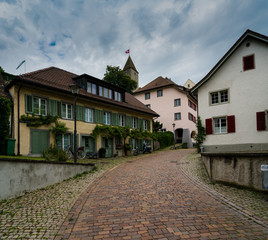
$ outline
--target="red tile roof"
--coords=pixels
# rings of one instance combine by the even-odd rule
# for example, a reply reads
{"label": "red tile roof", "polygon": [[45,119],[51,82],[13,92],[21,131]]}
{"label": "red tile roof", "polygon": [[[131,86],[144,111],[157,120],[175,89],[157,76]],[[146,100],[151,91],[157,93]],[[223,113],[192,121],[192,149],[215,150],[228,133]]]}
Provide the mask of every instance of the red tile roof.
{"label": "red tile roof", "polygon": [[[20,81],[36,85],[40,87],[48,88],[61,91],[71,95],[71,91],[69,86],[74,83],[73,77],[74,78],[79,76],[75,74],[55,67],[47,68],[25,74],[21,75],[13,81],[11,83],[8,87],[10,88],[16,82]],[[109,104],[115,105],[119,107],[127,108],[133,110],[140,111],[150,115],[157,116],[159,115],[147,107],[133,96],[127,92],[125,95],[125,102],[121,102],[89,93],[85,89],[80,89],[79,96]]]}

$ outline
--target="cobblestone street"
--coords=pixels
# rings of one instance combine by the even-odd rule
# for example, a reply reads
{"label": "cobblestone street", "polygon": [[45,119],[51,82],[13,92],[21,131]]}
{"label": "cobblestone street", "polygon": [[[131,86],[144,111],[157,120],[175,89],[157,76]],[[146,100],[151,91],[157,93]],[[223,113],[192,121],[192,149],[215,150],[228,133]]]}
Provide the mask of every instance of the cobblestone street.
{"label": "cobblestone street", "polygon": [[151,154],[128,158],[99,160],[99,171],[68,180],[50,187],[30,193],[18,198],[0,202],[0,239],[121,239],[264,239],[268,238],[267,229],[267,194],[225,186],[220,184],[211,184],[207,179],[197,154],[193,154],[194,150],[183,150],[171,151],[167,150]]}

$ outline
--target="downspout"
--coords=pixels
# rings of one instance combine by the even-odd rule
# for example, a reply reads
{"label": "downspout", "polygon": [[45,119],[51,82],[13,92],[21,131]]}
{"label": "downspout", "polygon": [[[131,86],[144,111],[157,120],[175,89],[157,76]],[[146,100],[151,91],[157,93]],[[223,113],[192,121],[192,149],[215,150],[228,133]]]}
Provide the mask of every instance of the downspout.
{"label": "downspout", "polygon": [[17,102],[18,108],[17,112],[18,116],[18,138],[17,151],[17,155],[20,155],[20,92],[22,85],[20,85],[17,93]]}

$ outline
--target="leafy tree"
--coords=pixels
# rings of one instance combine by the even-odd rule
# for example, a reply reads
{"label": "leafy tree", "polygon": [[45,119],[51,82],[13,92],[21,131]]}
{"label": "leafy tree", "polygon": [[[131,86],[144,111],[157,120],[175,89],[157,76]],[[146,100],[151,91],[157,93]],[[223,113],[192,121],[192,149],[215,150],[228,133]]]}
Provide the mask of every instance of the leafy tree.
{"label": "leafy tree", "polygon": [[10,127],[9,117],[11,112],[11,103],[9,99],[4,98],[0,98],[0,155],[3,154],[5,154],[5,142],[7,138],[8,140],[9,135]]}
{"label": "leafy tree", "polygon": [[117,66],[118,67],[112,66],[107,66],[106,71],[106,72],[104,75],[104,76],[103,80],[107,82],[120,87],[126,90],[127,92],[132,93],[137,87],[137,82],[133,80],[127,75],[125,74],[123,70],[122,70]]}
{"label": "leafy tree", "polygon": [[161,129],[162,129],[163,124],[162,124],[158,121],[153,121],[153,132],[157,132]]}
{"label": "leafy tree", "polygon": [[0,67],[0,73],[5,72],[1,66]]}
{"label": "leafy tree", "polygon": [[201,150],[200,148],[206,137],[206,130],[204,126],[203,127],[202,122],[200,116],[198,116],[196,124],[197,129],[197,133],[194,138],[196,142],[196,147],[198,152],[202,151]]}

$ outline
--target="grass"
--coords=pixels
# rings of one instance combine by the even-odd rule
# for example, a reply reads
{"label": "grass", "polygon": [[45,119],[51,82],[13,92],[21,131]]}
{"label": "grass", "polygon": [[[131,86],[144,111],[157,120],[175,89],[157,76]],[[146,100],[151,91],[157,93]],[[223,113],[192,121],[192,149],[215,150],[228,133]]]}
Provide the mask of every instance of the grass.
{"label": "grass", "polygon": [[14,159],[21,159],[34,160],[45,161],[45,158],[37,157],[20,156],[12,156],[0,155],[0,158],[5,159],[11,159],[9,158]]}

